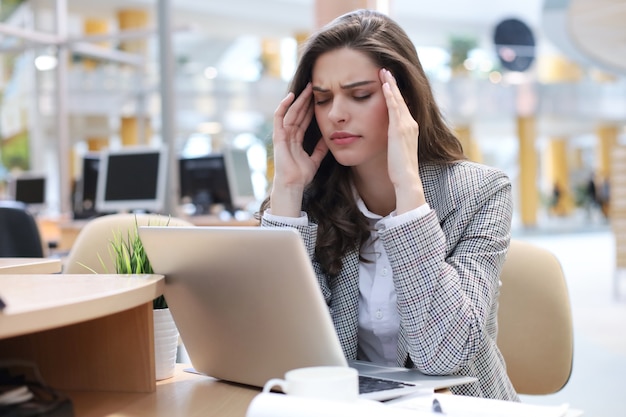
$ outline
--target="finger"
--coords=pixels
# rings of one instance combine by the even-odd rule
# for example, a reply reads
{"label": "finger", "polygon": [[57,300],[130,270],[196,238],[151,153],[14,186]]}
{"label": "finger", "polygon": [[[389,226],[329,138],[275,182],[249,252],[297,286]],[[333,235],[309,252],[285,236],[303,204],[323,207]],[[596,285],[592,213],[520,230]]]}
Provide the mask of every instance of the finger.
{"label": "finger", "polygon": [[296,99],[290,107],[285,116],[284,121],[284,126],[297,126],[301,125],[309,110],[312,104],[311,101],[312,88],[310,82]]}
{"label": "finger", "polygon": [[320,138],[313,151],[310,157],[311,160],[315,165],[318,169],[320,165],[324,157],[325,157],[329,150],[327,145],[323,138]]}
{"label": "finger", "polygon": [[298,107],[299,112],[296,114],[296,118],[294,121],[299,124],[302,123],[307,114],[312,107],[312,87],[310,83],[308,83],[305,88],[298,97],[294,105]]}
{"label": "finger", "polygon": [[303,117],[298,123],[299,129],[304,135],[304,131],[308,128],[310,124],[314,114],[314,109],[312,101],[303,115]]}
{"label": "finger", "polygon": [[399,108],[398,97],[399,95],[401,100],[401,94],[397,86],[395,79],[391,73],[391,72],[385,69],[380,69],[380,78],[383,83],[382,87],[388,109],[389,115],[391,118],[393,114],[397,114]]}
{"label": "finger", "polygon": [[284,118],[290,106],[294,100],[294,94],[290,91],[285,98],[280,102],[274,113],[273,122],[274,126],[274,130],[283,129]]}

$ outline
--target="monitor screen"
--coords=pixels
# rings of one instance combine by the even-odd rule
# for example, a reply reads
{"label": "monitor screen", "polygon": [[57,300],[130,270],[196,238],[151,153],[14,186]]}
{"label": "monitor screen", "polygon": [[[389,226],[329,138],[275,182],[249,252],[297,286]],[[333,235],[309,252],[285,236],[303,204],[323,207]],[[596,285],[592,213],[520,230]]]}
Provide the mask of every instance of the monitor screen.
{"label": "monitor screen", "polygon": [[76,187],[75,204],[75,211],[94,214],[96,201],[98,177],[99,171],[100,157],[100,153],[86,153],[82,159],[82,171]]}
{"label": "monitor screen", "polygon": [[233,207],[225,162],[223,154],[210,154],[204,156],[191,158],[183,157],[179,158],[179,166],[180,198],[182,203],[189,203],[195,205],[195,214],[200,214],[209,213],[214,205],[223,205],[226,210],[232,211]]}
{"label": "monitor screen", "polygon": [[250,205],[256,202],[256,198],[252,178],[252,174],[249,163],[247,149],[229,147],[224,150],[224,156],[230,188],[230,191],[233,204],[236,209],[246,210],[250,208]]}
{"label": "monitor screen", "polygon": [[24,203],[28,205],[45,205],[46,189],[46,176],[32,173],[26,173],[13,177],[10,181],[10,194],[13,199]]}
{"label": "monitor screen", "polygon": [[128,147],[115,150],[103,151],[100,158],[96,197],[96,208],[98,212],[140,211],[162,212],[165,205],[165,196],[167,165],[167,160],[165,148]]}

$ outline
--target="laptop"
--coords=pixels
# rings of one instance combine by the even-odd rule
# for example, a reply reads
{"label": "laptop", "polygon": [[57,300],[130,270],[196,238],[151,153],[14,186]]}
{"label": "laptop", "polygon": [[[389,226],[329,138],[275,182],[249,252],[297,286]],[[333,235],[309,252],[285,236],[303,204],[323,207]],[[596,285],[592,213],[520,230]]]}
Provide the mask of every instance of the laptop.
{"label": "laptop", "polygon": [[439,389],[475,381],[473,377],[451,376],[428,376],[411,369],[381,366],[366,362],[346,360],[310,260],[298,231],[290,228],[234,227],[194,227],[140,226],[138,232],[155,273],[165,275],[165,296],[194,370],[221,380],[259,387],[272,378],[283,378],[287,370],[311,366],[351,366],[357,368],[363,381],[375,379],[376,385],[392,385],[361,392],[362,399],[385,400],[423,389]]}

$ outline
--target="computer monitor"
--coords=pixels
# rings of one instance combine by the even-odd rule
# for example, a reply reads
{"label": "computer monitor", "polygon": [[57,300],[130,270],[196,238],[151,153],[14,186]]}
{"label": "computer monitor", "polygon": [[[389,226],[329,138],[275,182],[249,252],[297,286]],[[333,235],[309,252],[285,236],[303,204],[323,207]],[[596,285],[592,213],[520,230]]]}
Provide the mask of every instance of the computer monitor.
{"label": "computer monitor", "polygon": [[95,207],[96,203],[98,177],[100,161],[100,153],[90,152],[82,156],[82,171],[76,185],[74,197],[74,214],[79,216],[88,217],[96,215],[96,211]]}
{"label": "computer monitor", "polygon": [[38,173],[27,172],[12,176],[9,180],[9,194],[12,199],[22,202],[32,208],[35,207],[44,207],[46,200],[46,176]]}
{"label": "computer monitor", "polygon": [[158,213],[163,211],[165,204],[166,178],[167,172],[167,153],[165,148],[128,147],[115,150],[106,150],[101,152],[99,167],[96,197],[96,212],[114,212],[145,211]]}
{"label": "computer monitor", "polygon": [[249,163],[247,149],[243,149],[234,147],[228,147],[224,149],[224,156],[231,197],[233,206],[237,209],[245,210],[249,209],[251,205],[257,201],[252,180],[252,174]]}
{"label": "computer monitor", "polygon": [[210,154],[198,157],[180,157],[179,162],[180,202],[186,204],[190,204],[194,206],[193,214],[203,214],[210,213],[212,208],[216,205],[222,205],[225,210],[232,211],[234,207],[233,205],[224,155],[222,154]]}

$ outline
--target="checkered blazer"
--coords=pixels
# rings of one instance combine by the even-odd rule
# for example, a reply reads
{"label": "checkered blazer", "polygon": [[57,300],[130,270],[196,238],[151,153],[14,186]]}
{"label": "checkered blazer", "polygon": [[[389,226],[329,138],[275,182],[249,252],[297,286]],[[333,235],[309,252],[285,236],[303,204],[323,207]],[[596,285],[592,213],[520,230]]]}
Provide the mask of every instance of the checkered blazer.
{"label": "checkered blazer", "polygon": [[[451,388],[452,393],[509,400],[519,399],[507,375],[504,360],[496,344],[499,277],[510,240],[512,209],[511,183],[503,171],[471,162],[463,161],[448,165],[420,164],[420,176],[431,211],[424,217],[395,227],[378,231],[391,263],[401,321],[396,364],[416,368],[427,374],[458,374],[478,377],[478,382]],[[359,258],[356,250],[345,257],[340,274],[332,278],[323,273],[313,256],[316,242],[317,224],[298,227],[310,255],[346,357],[356,360],[358,335]],[[262,226],[274,227],[287,225],[263,218]]]}

